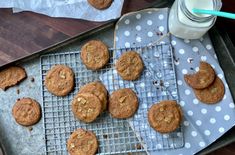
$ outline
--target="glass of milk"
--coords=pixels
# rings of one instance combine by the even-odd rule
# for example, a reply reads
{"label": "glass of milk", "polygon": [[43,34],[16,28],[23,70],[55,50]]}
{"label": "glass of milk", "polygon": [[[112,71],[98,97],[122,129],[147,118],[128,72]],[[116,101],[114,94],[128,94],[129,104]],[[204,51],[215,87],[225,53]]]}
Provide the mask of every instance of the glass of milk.
{"label": "glass of milk", "polygon": [[180,38],[187,39],[198,39],[202,37],[214,24],[216,20],[216,16],[204,14],[196,14],[192,12],[193,8],[209,10],[220,10],[222,6],[222,4],[221,0],[175,0],[175,1],[170,11],[168,24],[170,33]]}

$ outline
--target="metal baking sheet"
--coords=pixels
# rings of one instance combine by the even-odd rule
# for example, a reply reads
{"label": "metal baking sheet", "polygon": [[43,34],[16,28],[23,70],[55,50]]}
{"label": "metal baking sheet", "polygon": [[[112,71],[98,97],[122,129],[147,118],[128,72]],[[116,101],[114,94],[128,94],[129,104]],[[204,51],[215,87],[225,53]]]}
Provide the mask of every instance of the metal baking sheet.
{"label": "metal baking sheet", "polygon": [[[40,76],[40,63],[38,55],[35,55],[34,58],[30,56],[30,59],[25,59],[17,62],[17,64],[22,65],[26,70],[28,74],[28,78],[23,82],[19,85],[9,89],[5,92],[1,90],[0,93],[0,98],[1,102],[0,111],[1,115],[0,116],[0,137],[6,149],[7,154],[11,155],[28,154],[44,154],[45,146],[45,140],[43,136],[43,127],[42,120],[36,125],[31,129],[19,126],[14,121],[11,114],[11,109],[16,99],[22,97],[27,96],[32,97],[39,101],[42,105],[40,94],[41,89]],[[235,85],[232,77],[235,76],[234,70],[235,72],[234,58],[231,56],[230,51],[234,51],[234,48],[227,36],[223,33],[220,34],[216,29],[213,29],[210,34],[213,43],[220,62],[221,67],[223,68],[230,88],[233,93],[235,92]],[[67,52],[76,50],[80,48],[83,43],[87,41],[87,39],[100,39],[107,43],[111,48],[113,44],[113,24],[109,24],[111,25],[106,25],[106,27],[101,29],[101,31],[97,30],[78,37],[74,39],[57,46],[51,49],[46,50],[43,52]],[[227,133],[216,142],[209,147],[199,153],[200,154],[204,154],[208,153],[229,143],[235,141],[234,131],[233,129]],[[31,77],[35,79],[33,83],[31,80]],[[17,90],[21,91],[18,95]]]}

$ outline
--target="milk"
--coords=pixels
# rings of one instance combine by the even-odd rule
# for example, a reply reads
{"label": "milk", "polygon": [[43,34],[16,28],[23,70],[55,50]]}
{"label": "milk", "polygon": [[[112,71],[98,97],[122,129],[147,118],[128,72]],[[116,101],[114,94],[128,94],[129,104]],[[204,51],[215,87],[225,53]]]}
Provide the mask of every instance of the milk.
{"label": "milk", "polygon": [[211,15],[203,14],[196,14],[191,11],[193,8],[208,10],[213,10],[213,0],[185,0],[185,4],[188,9],[189,10],[195,15],[199,17],[207,17]]}
{"label": "milk", "polygon": [[[168,24],[169,28],[169,31],[174,35],[181,38],[186,39],[198,39],[201,37],[214,25],[216,19],[217,18],[210,15],[203,14],[201,15],[193,13],[192,10],[194,8],[200,9],[213,10],[216,8],[220,8],[222,6],[213,6],[216,4],[221,4],[221,0],[176,0],[173,5],[170,11]],[[207,17],[206,20],[202,22],[194,21],[190,18],[194,18],[195,17],[201,19]],[[187,16],[186,15],[184,11],[186,10],[189,11],[191,14]],[[184,6],[186,7],[182,7],[182,4],[186,5]],[[186,9],[184,10],[181,9]]]}

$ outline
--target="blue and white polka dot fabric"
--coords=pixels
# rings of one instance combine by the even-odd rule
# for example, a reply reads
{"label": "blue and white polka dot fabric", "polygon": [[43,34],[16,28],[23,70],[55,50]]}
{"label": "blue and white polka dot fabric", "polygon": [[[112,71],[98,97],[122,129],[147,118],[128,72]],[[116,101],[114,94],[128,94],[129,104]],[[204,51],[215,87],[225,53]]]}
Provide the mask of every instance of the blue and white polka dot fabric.
{"label": "blue and white polka dot fabric", "polygon": [[[183,123],[183,128],[185,140],[185,144],[183,148],[172,150],[157,151],[158,154],[179,154],[184,155],[194,154],[206,147],[221,136],[232,127],[235,125],[235,114],[234,105],[228,86],[224,77],[224,73],[220,67],[210,39],[208,35],[205,35],[204,37],[198,40],[185,40],[177,38],[173,36],[165,38],[162,42],[170,42],[174,50],[174,57],[176,69],[177,81],[180,99],[180,104],[182,107],[184,113],[185,119]],[[136,46],[146,45],[159,39],[164,34],[168,33],[167,21],[168,17],[168,8],[162,9],[150,9],[128,14],[121,18],[115,29],[115,43],[114,48],[118,48]],[[226,90],[223,100],[217,104],[211,105],[204,104],[197,100],[192,90],[185,82],[183,78],[184,74],[192,73],[198,70],[199,62],[201,61],[205,61],[211,64],[219,78],[221,78],[224,83]],[[154,152],[150,152],[150,154],[154,154]],[[143,88],[146,85],[142,84]]]}

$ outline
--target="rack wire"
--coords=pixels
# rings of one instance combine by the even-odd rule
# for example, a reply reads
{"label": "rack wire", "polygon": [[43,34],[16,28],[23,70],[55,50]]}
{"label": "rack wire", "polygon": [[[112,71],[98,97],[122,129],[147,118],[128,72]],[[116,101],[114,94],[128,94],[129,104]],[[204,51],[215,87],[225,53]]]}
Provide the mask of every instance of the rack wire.
{"label": "rack wire", "polygon": [[[164,46],[170,47],[170,45],[158,45],[154,46],[139,47],[120,49],[110,49],[110,56],[111,58],[109,64],[103,69],[96,71],[87,70],[80,58],[80,51],[49,54],[41,56],[41,66],[42,88],[43,111],[46,149],[46,154],[67,154],[66,143],[71,133],[78,128],[83,128],[92,131],[96,134],[99,141],[99,145],[98,154],[111,154],[148,151],[163,149],[178,148],[183,146],[182,128],[179,128],[177,132],[172,133],[167,136],[151,131],[150,127],[148,126],[146,132],[142,133],[142,128],[137,128],[137,126],[143,124],[136,124],[136,117],[126,120],[114,119],[106,112],[101,115],[95,122],[87,124],[75,119],[71,110],[71,102],[78,91],[80,87],[90,82],[100,80],[104,81],[109,93],[117,89],[127,87],[134,89],[140,99],[140,106],[137,115],[142,114],[142,117],[145,119],[144,113],[151,103],[156,103],[155,96],[149,97],[148,93],[150,90],[147,86],[145,90],[139,90],[138,85],[144,83],[150,85],[148,81],[142,81],[142,77],[150,73],[155,76],[154,69],[146,67],[143,74],[140,79],[133,83],[132,82],[124,81],[118,76],[116,76],[117,73],[114,67],[115,62],[118,57],[118,53],[130,50],[135,50],[141,53],[142,58],[145,60],[144,54],[153,52],[154,49],[158,51],[161,55],[162,62],[164,67],[164,57],[165,55],[161,49]],[[63,64],[72,68],[75,74],[75,87],[74,91],[65,97],[57,97],[48,92],[44,84],[46,74],[49,69],[56,64]],[[163,97],[167,98],[175,96],[177,101],[177,90],[173,96],[169,94],[168,88],[172,88],[177,89],[175,76],[172,83],[172,78],[168,80],[164,79],[163,81],[168,81],[170,87],[160,87],[165,89],[166,95],[158,95],[158,97]],[[172,49],[167,54],[167,59],[171,60],[170,74],[175,75],[172,57]],[[152,141],[155,140],[150,138],[143,142],[143,136],[148,136],[153,134],[157,139],[157,145]],[[162,68],[164,77],[168,72],[163,71],[167,68]],[[146,66],[152,65],[145,61],[144,61]],[[140,93],[146,94],[146,97],[140,96]],[[141,107],[147,102],[147,107],[143,108]],[[162,79],[153,80],[156,81],[161,81]],[[156,89],[156,82],[153,89]],[[158,101],[164,98],[159,98]],[[161,149],[158,145],[161,144]]]}

